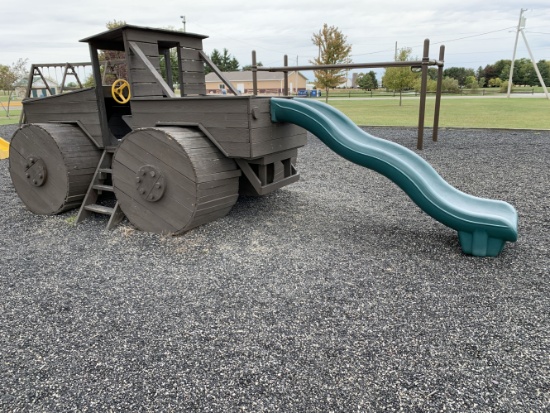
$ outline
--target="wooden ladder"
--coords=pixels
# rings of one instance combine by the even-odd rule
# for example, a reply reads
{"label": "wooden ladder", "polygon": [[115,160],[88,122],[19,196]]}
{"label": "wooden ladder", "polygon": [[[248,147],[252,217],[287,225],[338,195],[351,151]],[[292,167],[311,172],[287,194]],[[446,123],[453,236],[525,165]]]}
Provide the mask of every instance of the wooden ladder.
{"label": "wooden ladder", "polygon": [[114,207],[105,206],[97,203],[100,196],[103,192],[114,192],[112,184],[106,184],[107,178],[112,176],[112,171],[111,167],[113,157],[116,147],[106,147],[103,152],[88,190],[78,213],[76,220],[76,225],[90,216],[93,212],[110,216],[106,229],[112,229],[121,222],[125,215],[120,208],[118,200],[116,200]]}

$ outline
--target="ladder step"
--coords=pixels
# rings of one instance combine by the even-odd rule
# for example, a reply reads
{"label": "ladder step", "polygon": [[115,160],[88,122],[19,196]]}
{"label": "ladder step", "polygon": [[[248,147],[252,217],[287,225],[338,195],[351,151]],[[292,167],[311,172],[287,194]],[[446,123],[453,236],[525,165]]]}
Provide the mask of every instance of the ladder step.
{"label": "ladder step", "polygon": [[109,153],[114,153],[116,151],[117,147],[118,146],[107,146],[109,147],[105,147],[104,150]]}
{"label": "ladder step", "polygon": [[112,169],[110,168],[101,168],[100,167],[99,172],[112,174]]}
{"label": "ladder step", "polygon": [[112,185],[95,184],[94,186],[93,184],[93,189],[104,191],[107,191],[114,192],[114,189]]}
{"label": "ladder step", "polygon": [[85,209],[89,211],[106,215],[113,215],[114,211],[114,208],[96,204],[92,204],[84,206]]}

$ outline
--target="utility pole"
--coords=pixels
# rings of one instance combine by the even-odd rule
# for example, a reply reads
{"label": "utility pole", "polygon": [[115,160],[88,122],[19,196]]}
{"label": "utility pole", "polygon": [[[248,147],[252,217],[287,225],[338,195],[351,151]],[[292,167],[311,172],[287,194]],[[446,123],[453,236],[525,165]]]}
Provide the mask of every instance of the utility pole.
{"label": "utility pole", "polygon": [[186,17],[182,15],[182,16],[179,17],[182,19],[183,27],[183,32],[186,32]]}
{"label": "utility pole", "polygon": [[512,60],[510,70],[507,92],[507,98],[509,98],[511,92],[513,76],[514,64],[516,55],[517,45],[519,38],[520,31],[528,51],[535,71],[537,75],[539,81],[545,93],[547,99],[550,99],[547,88],[541,75],[532,52],[529,45],[524,31],[526,20],[527,19],[523,17],[523,13],[528,9],[521,9],[517,29],[515,42]]}

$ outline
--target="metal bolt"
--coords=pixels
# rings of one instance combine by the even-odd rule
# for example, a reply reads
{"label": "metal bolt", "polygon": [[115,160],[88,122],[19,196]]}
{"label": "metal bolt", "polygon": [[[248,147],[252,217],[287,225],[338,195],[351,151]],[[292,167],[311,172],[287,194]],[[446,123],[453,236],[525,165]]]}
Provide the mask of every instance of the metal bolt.
{"label": "metal bolt", "polygon": [[151,177],[155,177],[156,173],[155,175],[155,171],[150,171],[150,175]]}
{"label": "metal bolt", "polygon": [[37,180],[35,179],[34,178],[32,182],[34,182],[32,183],[36,185],[37,184]]}
{"label": "metal bolt", "polygon": [[160,183],[156,183],[155,186],[158,190],[159,189],[161,188],[161,184]]}
{"label": "metal bolt", "polygon": [[142,176],[145,176],[146,174],[146,172],[142,170],[141,173]]}
{"label": "metal bolt", "polygon": [[146,190],[145,192],[145,189],[141,189],[140,192],[141,194],[145,194]]}
{"label": "metal bolt", "polygon": [[138,177],[136,177],[136,181],[137,183],[141,183],[141,179],[138,175]]}
{"label": "metal bolt", "polygon": [[152,195],[150,196],[151,200],[154,200],[156,198],[154,197],[156,196]]}
{"label": "metal bolt", "polygon": [[38,175],[39,179],[42,179],[43,178],[43,174],[41,173]]}
{"label": "metal bolt", "polygon": [[30,174],[28,173],[26,173],[26,177],[29,178],[30,178]]}

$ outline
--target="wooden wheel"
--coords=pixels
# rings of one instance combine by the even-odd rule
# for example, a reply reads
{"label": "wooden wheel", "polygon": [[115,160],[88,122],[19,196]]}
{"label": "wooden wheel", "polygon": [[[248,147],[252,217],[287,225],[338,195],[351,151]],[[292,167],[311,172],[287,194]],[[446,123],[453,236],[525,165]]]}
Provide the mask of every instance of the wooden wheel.
{"label": "wooden wheel", "polygon": [[101,155],[100,151],[84,133],[79,127],[69,124],[53,124],[28,124],[19,129],[13,136],[10,147],[9,165],[10,175],[17,193],[29,210],[37,214],[56,214],[80,206],[92,179]]}
{"label": "wooden wheel", "polygon": [[198,226],[224,216],[228,213],[238,198],[238,186],[240,171],[233,160],[224,156],[217,148],[200,130],[177,127],[141,128],[128,134],[115,153],[113,163],[113,181],[114,191],[122,210],[131,223],[142,230],[156,233],[179,234]]}

